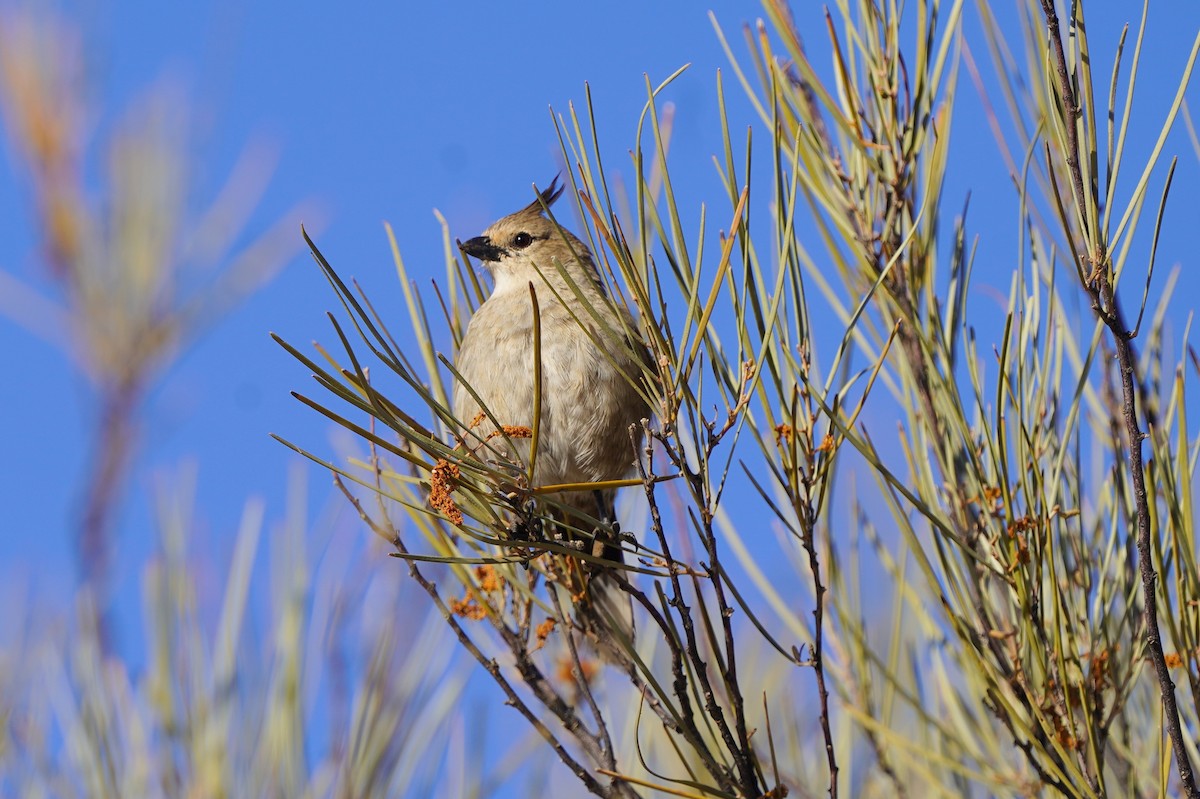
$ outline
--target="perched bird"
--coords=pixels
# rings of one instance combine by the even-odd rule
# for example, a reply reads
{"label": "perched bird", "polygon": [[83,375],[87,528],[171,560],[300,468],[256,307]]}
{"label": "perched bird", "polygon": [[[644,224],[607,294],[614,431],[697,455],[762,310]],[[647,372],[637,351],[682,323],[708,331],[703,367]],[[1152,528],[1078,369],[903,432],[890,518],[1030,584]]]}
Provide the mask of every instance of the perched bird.
{"label": "perched bird", "polygon": [[[531,486],[607,481],[627,477],[633,468],[637,451],[631,444],[629,428],[652,414],[638,386],[649,355],[631,315],[609,297],[588,249],[579,239],[544,216],[544,212],[563,192],[556,179],[536,201],[491,225],[479,236],[458,244],[462,252],[481,261],[495,279],[492,292],[471,318],[454,362],[461,379],[454,389],[454,415],[470,428],[465,441],[484,459],[529,464],[532,438],[498,434],[497,427],[533,429],[535,406],[533,286],[540,317],[541,388],[539,430]],[[612,536],[614,489],[558,492],[548,504],[563,529],[594,530],[589,546],[593,555],[611,561],[622,561],[622,551]],[[605,568],[592,561],[582,565],[592,608],[608,603],[609,614],[630,615],[628,598],[618,603],[615,583],[600,578]],[[589,518],[608,524],[596,526]]]}

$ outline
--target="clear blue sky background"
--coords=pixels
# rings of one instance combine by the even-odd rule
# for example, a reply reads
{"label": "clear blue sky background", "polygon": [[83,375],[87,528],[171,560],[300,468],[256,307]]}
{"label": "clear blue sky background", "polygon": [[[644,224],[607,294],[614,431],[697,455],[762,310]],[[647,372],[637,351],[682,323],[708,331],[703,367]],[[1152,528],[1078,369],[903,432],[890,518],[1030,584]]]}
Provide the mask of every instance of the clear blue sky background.
{"label": "clear blue sky background", "polygon": [[[250,229],[260,229],[303,198],[318,200],[326,221],[317,239],[335,268],[362,281],[377,304],[405,321],[382,221],[393,223],[410,272],[422,278],[441,277],[442,235],[431,209],[441,209],[458,238],[474,236],[491,220],[529,201],[531,182],[544,186],[559,168],[559,147],[547,110],[581,102],[588,80],[598,109],[605,162],[626,174],[638,115],[645,100],[644,72],[657,82],[687,62],[693,66],[666,94],[678,106],[671,165],[682,205],[697,217],[700,203],[728,216],[710,155],[720,151],[714,74],[728,65],[705,12],[711,6],[742,56],[740,24],[762,13],[755,4],[733,2],[500,3],[147,2],[95,0],[62,5],[85,32],[92,59],[91,79],[98,132],[104,136],[122,109],[162,76],[179,81],[195,104],[197,204],[211,200],[248,138],[265,135],[279,147],[279,167]],[[299,254],[280,277],[190,348],[164,378],[145,409],[146,436],[122,517],[117,560],[122,627],[138,628],[138,575],[154,548],[149,493],[153,475],[191,458],[199,467],[198,509],[216,554],[227,550],[247,496],[265,496],[271,517],[281,517],[288,464],[298,458],[267,436],[270,431],[329,452],[330,424],[292,400],[289,390],[309,387],[306,372],[267,337],[274,330],[296,344],[332,339],[323,315],[336,300],[306,254]],[[90,391],[58,350],[0,317],[0,434],[5,460],[0,499],[0,600],[20,593],[63,606],[75,583],[71,533],[89,440]],[[971,307],[985,325],[1016,264],[1017,207],[975,93],[964,71],[953,133],[960,166],[951,168],[947,197],[953,202],[973,191],[969,231],[982,237]],[[1157,130],[1200,20],[1200,5],[1180,0],[1154,4],[1143,65],[1142,98],[1138,108]],[[1176,134],[1167,149],[1181,157],[1160,254],[1161,274],[1181,263],[1185,276],[1172,311],[1180,334],[1197,292],[1194,234],[1200,215],[1200,168],[1184,137]],[[0,159],[0,267],[45,289],[24,173],[7,144]],[[1120,23],[1137,21],[1133,4],[1092,3],[1089,9],[1105,82]],[[826,70],[828,47],[819,5],[802,1],[794,6],[814,62]],[[726,69],[732,128],[760,124]],[[967,3],[965,24],[980,67],[990,74],[974,4]],[[326,476],[312,469],[312,504],[324,504]],[[1135,129],[1129,152],[1144,156],[1150,143]],[[1188,97],[1200,109],[1195,80]],[[1012,21],[1011,2],[997,11]]]}

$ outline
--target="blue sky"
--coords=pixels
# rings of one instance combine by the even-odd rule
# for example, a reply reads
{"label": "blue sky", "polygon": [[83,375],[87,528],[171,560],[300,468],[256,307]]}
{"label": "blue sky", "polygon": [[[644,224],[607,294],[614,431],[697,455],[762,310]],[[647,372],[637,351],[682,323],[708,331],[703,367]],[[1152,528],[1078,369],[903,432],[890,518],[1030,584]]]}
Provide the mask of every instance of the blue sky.
{"label": "blue sky", "polygon": [[[338,268],[364,282],[384,308],[403,313],[382,222],[391,222],[413,274],[438,277],[442,269],[441,231],[432,211],[439,208],[461,239],[475,234],[495,218],[527,202],[531,183],[546,184],[559,168],[559,149],[548,110],[581,100],[586,79],[602,112],[608,143],[618,157],[629,147],[644,98],[643,72],[659,81],[689,60],[697,67],[678,93],[676,153],[696,163],[704,180],[715,186],[707,154],[716,150],[712,74],[722,58],[706,14],[683,4],[646,13],[636,6],[568,12],[552,6],[515,11],[488,4],[452,13],[428,3],[408,9],[350,3],[334,14],[324,4],[114,3],[67,10],[87,31],[97,133],[102,139],[125,108],[163,80],[182,87],[193,104],[196,205],[210,202],[249,139],[265,140],[278,152],[278,167],[249,229],[262,228],[304,199],[315,201],[318,243]],[[258,492],[279,503],[291,454],[266,435],[275,431],[319,448],[328,438],[328,426],[288,396],[308,375],[267,337],[272,330],[301,345],[330,336],[323,312],[336,306],[328,286],[300,248],[283,274],[189,349],[165,377],[146,409],[147,436],[125,520],[119,562],[136,565],[146,553],[144,493],[154,472],[192,458],[199,466],[199,504],[215,535],[231,534],[245,496]],[[30,370],[32,391],[10,383],[3,389],[4,432],[15,468],[0,491],[13,512],[0,551],[6,568],[25,573],[53,595],[72,585],[69,529],[86,452],[89,390],[58,351],[6,319],[0,319],[0,340],[12,364]],[[8,231],[0,266],[53,294],[41,271],[27,187],[8,146],[0,171],[0,214]]]}
{"label": "blue sky", "polygon": [[[177,82],[194,104],[196,203],[209,201],[248,140],[262,136],[278,150],[278,167],[250,228],[261,228],[304,199],[320,207],[317,241],[335,267],[362,282],[385,313],[404,314],[382,222],[393,224],[411,274],[430,278],[442,275],[442,234],[432,211],[439,208],[459,238],[473,236],[492,220],[529,201],[531,183],[546,184],[559,168],[559,148],[548,110],[582,102],[587,80],[597,107],[606,162],[626,174],[637,118],[645,100],[644,73],[657,83],[687,62],[693,66],[667,93],[677,110],[671,166],[683,207],[726,209],[710,156],[720,150],[714,74],[728,65],[703,5],[687,2],[390,4],[289,2],[92,2],[62,6],[86,31],[97,133],[103,138],[122,110],[160,79]],[[265,496],[269,515],[282,516],[288,467],[297,457],[267,436],[272,431],[317,450],[329,449],[330,424],[292,400],[288,391],[309,386],[306,371],[268,338],[272,330],[299,345],[332,338],[323,314],[337,302],[305,252],[297,255],[278,278],[193,345],[166,374],[145,408],[146,435],[121,518],[118,551],[124,624],[137,627],[137,576],[153,549],[149,492],[155,475],[193,461],[199,469],[198,509],[216,553],[227,550],[247,496]],[[89,436],[90,391],[59,351],[0,316],[0,440],[5,442],[6,467],[0,485],[0,581],[52,604],[63,604],[75,581],[70,539]],[[970,230],[982,236],[972,304],[985,324],[992,291],[1006,294],[1016,259],[1016,208],[974,90],[964,72],[954,133],[963,168],[952,168],[947,194],[953,201],[973,191]],[[1167,147],[1180,156],[1156,285],[1177,262],[1186,274],[1172,311],[1180,332],[1197,294],[1192,235],[1200,191],[1197,158],[1180,134]],[[1140,108],[1157,128],[1200,20],[1194,3],[1155,4],[1142,70],[1170,79],[1143,82]],[[0,267],[51,293],[40,267],[25,177],[6,142],[0,164]],[[798,3],[796,13],[816,64],[828,65],[824,23],[817,4]],[[761,13],[754,4],[722,2],[711,6],[740,52],[740,23]],[[1107,63],[1122,19],[1096,5],[1092,31]],[[727,69],[726,88],[734,131],[757,122]],[[990,72],[973,5],[966,5],[966,28],[982,71]],[[324,505],[327,478],[314,468],[310,476],[313,508]],[[1143,155],[1150,145],[1135,131],[1130,150]],[[1188,96],[1200,108],[1195,80]]]}

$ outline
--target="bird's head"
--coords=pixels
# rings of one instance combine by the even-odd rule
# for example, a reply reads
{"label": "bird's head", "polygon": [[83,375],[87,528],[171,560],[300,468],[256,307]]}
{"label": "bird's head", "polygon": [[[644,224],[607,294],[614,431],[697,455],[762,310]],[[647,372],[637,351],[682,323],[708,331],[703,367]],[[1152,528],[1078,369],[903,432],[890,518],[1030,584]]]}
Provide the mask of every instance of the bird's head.
{"label": "bird's head", "polygon": [[514,289],[525,291],[529,282],[539,285],[545,280],[553,280],[562,267],[578,282],[584,278],[599,283],[599,278],[587,248],[579,239],[546,217],[544,211],[557,200],[563,190],[556,177],[549,187],[540,193],[539,198],[520,210],[493,223],[479,236],[460,243],[459,247],[462,252],[481,261],[493,275],[496,293]]}

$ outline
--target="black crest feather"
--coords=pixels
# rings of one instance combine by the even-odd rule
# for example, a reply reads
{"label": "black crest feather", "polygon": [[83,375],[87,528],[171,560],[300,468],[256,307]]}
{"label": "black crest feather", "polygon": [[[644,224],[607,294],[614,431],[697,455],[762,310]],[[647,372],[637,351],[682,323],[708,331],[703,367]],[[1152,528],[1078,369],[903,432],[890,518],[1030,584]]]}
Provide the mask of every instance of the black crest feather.
{"label": "black crest feather", "polygon": [[559,175],[556,175],[549,186],[549,187],[539,193],[539,198],[535,200],[523,209],[521,213],[527,213],[542,214],[544,209],[550,207],[562,194],[565,187],[559,185]]}

